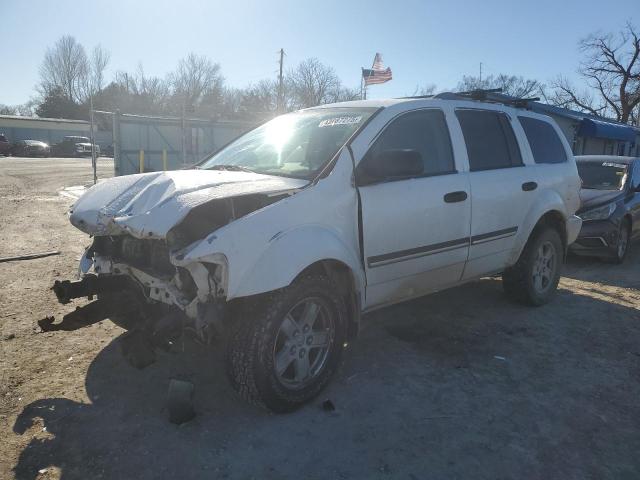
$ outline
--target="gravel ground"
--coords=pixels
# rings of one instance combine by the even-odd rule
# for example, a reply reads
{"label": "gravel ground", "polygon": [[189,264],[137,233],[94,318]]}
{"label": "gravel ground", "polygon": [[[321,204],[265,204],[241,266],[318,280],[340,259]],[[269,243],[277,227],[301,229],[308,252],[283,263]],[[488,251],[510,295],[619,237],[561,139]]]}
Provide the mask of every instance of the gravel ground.
{"label": "gravel ground", "polygon": [[[511,303],[502,295],[500,280],[487,279],[367,315],[361,336],[337,378],[316,402],[290,415],[272,415],[242,403],[228,386],[223,371],[221,349],[186,343],[145,370],[134,370],[121,358],[118,339],[124,331],[107,321],[75,332],[37,333],[36,320],[51,314],[59,316],[72,309],[58,305],[49,289],[54,280],[73,277],[87,237],[69,225],[64,213],[73,200],[58,194],[62,187],[91,182],[90,161],[82,159],[28,159],[0,158],[0,256],[60,249],[61,256],[0,264],[0,479],[190,478],[429,479],[640,479],[640,246],[636,247],[622,267],[591,260],[570,259],[554,303],[534,310]],[[171,377],[194,381],[197,418],[178,427],[168,422],[165,406],[166,390]],[[111,160],[99,160],[99,178],[113,174]],[[328,397],[336,406],[335,412],[325,412],[320,405]]]}

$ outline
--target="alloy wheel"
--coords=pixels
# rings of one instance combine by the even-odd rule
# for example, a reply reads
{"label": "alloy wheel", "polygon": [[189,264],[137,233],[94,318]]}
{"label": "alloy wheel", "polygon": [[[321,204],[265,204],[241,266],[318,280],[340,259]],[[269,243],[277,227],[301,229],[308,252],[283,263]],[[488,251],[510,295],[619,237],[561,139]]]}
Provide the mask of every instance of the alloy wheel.
{"label": "alloy wheel", "polygon": [[310,297],[302,300],[289,310],[282,321],[276,337],[273,354],[273,362],[277,378],[281,383],[289,388],[298,389],[304,388],[321,373],[327,361],[335,336],[335,323],[331,314],[332,310],[324,299],[317,297]]}
{"label": "alloy wheel", "polygon": [[552,242],[546,241],[540,245],[536,254],[533,265],[533,285],[536,291],[540,294],[545,293],[553,283],[553,280],[556,272],[557,264],[557,259],[556,250]]}
{"label": "alloy wheel", "polygon": [[618,239],[617,250],[617,254],[619,259],[623,259],[625,255],[628,246],[629,234],[627,227],[626,229],[624,223],[620,230]]}

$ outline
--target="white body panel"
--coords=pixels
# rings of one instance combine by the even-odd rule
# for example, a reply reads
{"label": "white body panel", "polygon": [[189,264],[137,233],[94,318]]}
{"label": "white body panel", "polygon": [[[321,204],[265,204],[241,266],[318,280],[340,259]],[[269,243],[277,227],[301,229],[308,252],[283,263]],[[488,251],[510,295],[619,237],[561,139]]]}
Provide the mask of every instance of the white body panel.
{"label": "white body panel", "polygon": [[[534,226],[544,214],[555,210],[565,219],[568,243],[576,238],[581,223],[572,216],[578,207],[579,180],[572,155],[564,165],[535,165],[521,126],[512,121],[525,166],[470,173],[463,135],[454,109],[478,107],[478,102],[424,99],[377,102],[352,102],[353,107],[378,106],[383,109],[340,150],[330,174],[310,184],[306,181],[241,172],[193,170],[117,177],[93,187],[73,206],[72,223],[89,234],[116,235],[127,233],[136,237],[161,239],[195,207],[213,199],[253,193],[292,192],[287,197],[226,224],[183,249],[170,253],[171,264],[187,268],[193,275],[202,299],[210,293],[203,263],[224,265],[224,296],[228,300],[257,294],[288,286],[307,266],[322,260],[335,260],[350,268],[363,309],[369,309],[446,288],[489,273],[497,272],[516,262]],[[447,120],[457,173],[355,187],[353,172],[381,131],[400,113],[426,108],[441,108]],[[544,116],[493,104],[480,107],[505,112],[513,119],[520,114],[547,120]],[[468,192],[468,199],[455,203],[444,203],[444,194],[458,191]],[[520,186],[529,180],[538,183],[538,189],[526,193]],[[502,236],[494,234],[509,229],[514,232]],[[491,231],[493,238],[480,238]]]}

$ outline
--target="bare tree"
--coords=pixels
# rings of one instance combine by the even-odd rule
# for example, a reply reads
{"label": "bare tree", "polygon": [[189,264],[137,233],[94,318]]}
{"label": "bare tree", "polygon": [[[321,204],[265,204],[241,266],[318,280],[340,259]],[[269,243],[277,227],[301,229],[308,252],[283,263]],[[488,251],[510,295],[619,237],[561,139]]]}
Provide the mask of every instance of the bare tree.
{"label": "bare tree", "polygon": [[210,104],[221,101],[224,80],[220,74],[220,66],[206,57],[192,53],[180,61],[176,70],[170,77],[170,82],[173,88],[175,98],[187,111],[192,112],[205,100]]}
{"label": "bare tree", "polygon": [[414,90],[414,92],[410,95],[413,96],[425,96],[432,95],[436,92],[437,88],[438,87],[434,84],[428,84],[423,86],[417,85]]}
{"label": "bare tree", "polygon": [[359,89],[350,88],[341,86],[329,94],[328,99],[329,103],[339,102],[352,101],[360,99],[360,93]]}
{"label": "bare tree", "polygon": [[492,89],[501,88],[503,94],[521,98],[529,97],[543,94],[544,89],[544,85],[538,81],[533,79],[527,79],[521,76],[517,76],[505,74],[499,74],[497,75],[490,75],[481,79],[476,76],[467,76],[466,74],[458,84],[456,90],[459,91],[468,91],[480,89]]}
{"label": "bare tree", "polygon": [[246,115],[256,114],[264,116],[264,114],[273,114],[276,112],[278,100],[278,81],[265,79],[260,81],[255,84],[249,86],[241,92],[241,99],[239,107],[239,111]]}
{"label": "bare tree", "polygon": [[14,106],[7,105],[3,104],[0,104],[0,115],[17,115],[17,108]]}
{"label": "bare tree", "polygon": [[294,108],[305,108],[331,102],[335,96],[335,92],[341,88],[341,82],[332,67],[322,64],[317,58],[310,58],[302,62],[288,74],[288,82],[292,97]]}
{"label": "bare tree", "polygon": [[90,87],[93,92],[101,91],[104,86],[104,73],[110,61],[110,53],[101,46],[96,44],[92,51],[90,61]]}
{"label": "bare tree", "polygon": [[116,73],[115,88],[107,86],[107,90],[113,90],[114,97],[113,102],[117,104],[118,108],[130,111],[132,113],[157,114],[167,113],[167,106],[171,93],[169,81],[153,76],[147,76],[141,63],[139,63],[136,72],[132,74],[125,72],[120,72]]}
{"label": "bare tree", "polygon": [[587,88],[580,90],[575,88],[573,84],[565,78],[560,77],[552,84],[554,91],[551,100],[556,105],[575,108],[596,115],[612,117],[623,123],[637,122],[639,113],[635,110],[640,104],[640,34],[631,23],[627,23],[624,29],[616,34],[593,34],[581,41],[579,45],[584,57],[577,72],[586,80]]}
{"label": "bare tree", "polygon": [[67,35],[60,38],[53,47],[47,49],[44,60],[40,68],[40,75],[41,79],[40,86],[41,93],[45,94],[59,87],[68,100],[80,103],[83,99],[83,93],[86,83],[86,76],[89,69],[89,64],[84,47],[76,41],[74,37]]}

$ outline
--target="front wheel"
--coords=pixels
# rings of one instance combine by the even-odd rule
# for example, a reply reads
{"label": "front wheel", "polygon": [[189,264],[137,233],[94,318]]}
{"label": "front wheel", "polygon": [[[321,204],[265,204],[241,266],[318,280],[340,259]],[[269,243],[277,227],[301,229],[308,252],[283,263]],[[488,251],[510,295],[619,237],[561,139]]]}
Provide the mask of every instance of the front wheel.
{"label": "front wheel", "polygon": [[556,293],[563,261],[563,246],[560,236],[556,230],[551,228],[542,228],[534,232],[528,241],[517,263],[503,273],[503,286],[506,294],[511,298],[521,303],[536,306],[548,303]]}
{"label": "front wheel", "polygon": [[275,412],[282,413],[292,411],[311,400],[322,391],[338,368],[346,340],[347,324],[347,312],[343,298],[328,278],[322,275],[310,275],[301,278],[288,287],[274,292],[254,301],[240,314],[227,346],[227,373],[232,386],[243,398],[251,403],[264,406]]}
{"label": "front wheel", "polygon": [[631,228],[628,220],[624,219],[621,223],[618,233],[615,250],[611,259],[613,263],[618,264],[622,264],[626,257],[628,250],[630,238],[630,232]]}

